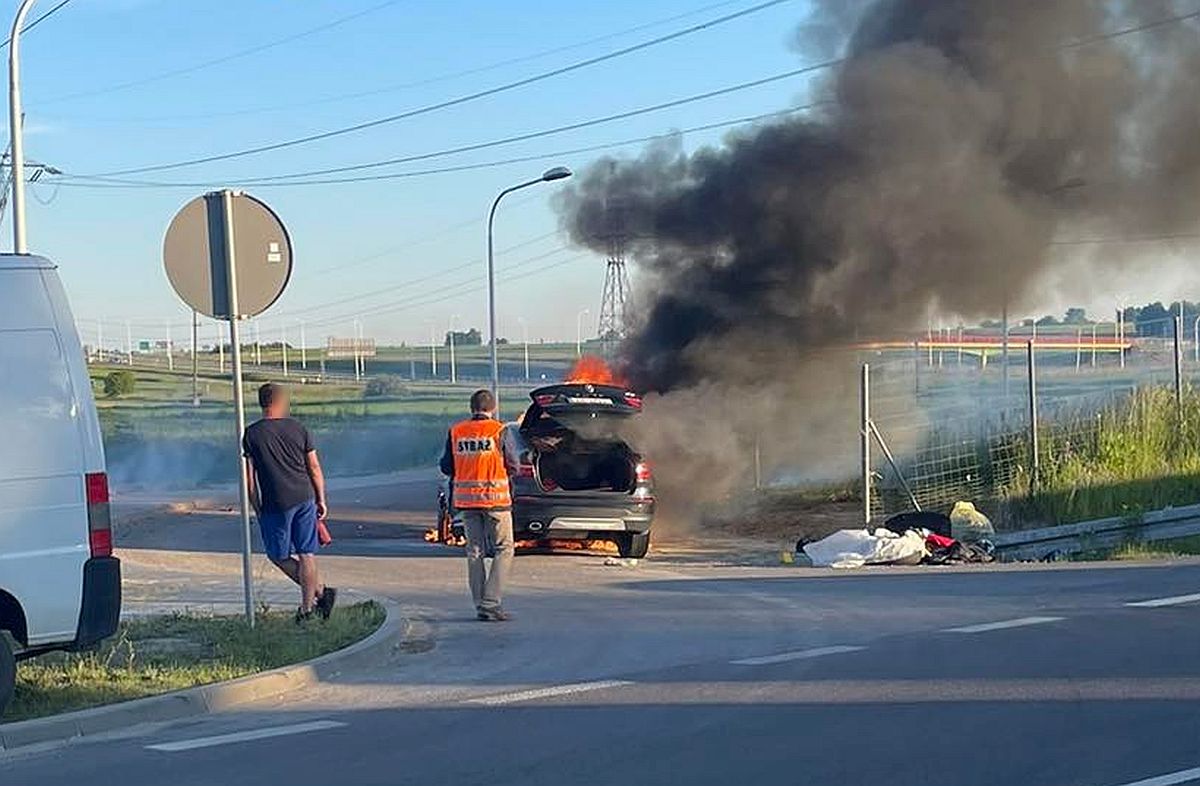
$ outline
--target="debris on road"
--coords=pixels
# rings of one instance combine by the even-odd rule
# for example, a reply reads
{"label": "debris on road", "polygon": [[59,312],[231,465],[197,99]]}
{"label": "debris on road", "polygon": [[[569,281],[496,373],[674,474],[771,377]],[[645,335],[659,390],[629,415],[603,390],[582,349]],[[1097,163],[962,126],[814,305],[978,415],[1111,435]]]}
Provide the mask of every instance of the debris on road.
{"label": "debris on road", "polygon": [[618,567],[622,567],[635,568],[640,564],[640,560],[635,558],[624,558],[609,556],[603,562],[603,566]]}
{"label": "debris on road", "polygon": [[949,518],[951,523],[950,536],[959,541],[974,542],[994,536],[995,530],[990,520],[983,513],[979,512],[971,502],[965,501],[960,501],[955,503]]}

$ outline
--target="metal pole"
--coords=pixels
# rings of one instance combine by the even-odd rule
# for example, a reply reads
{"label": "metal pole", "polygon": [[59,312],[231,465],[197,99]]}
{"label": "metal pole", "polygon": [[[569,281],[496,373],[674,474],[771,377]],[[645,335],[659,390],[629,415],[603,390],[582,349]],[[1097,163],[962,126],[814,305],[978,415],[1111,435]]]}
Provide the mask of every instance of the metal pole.
{"label": "metal pole", "polygon": [[254,330],[255,350],[255,366],[262,366],[261,351],[260,328],[258,320],[253,321]]}
{"label": "metal pole", "polygon": [[577,357],[580,357],[582,353],[582,318],[590,313],[590,309],[585,309],[577,314],[577,338],[576,343]]}
{"label": "metal pole", "polygon": [[1040,467],[1040,458],[1038,424],[1037,405],[1036,355],[1034,342],[1031,338],[1027,343],[1028,383],[1028,390],[1029,398],[1028,402],[1030,441],[1030,475],[1031,491],[1036,489],[1039,481]]}
{"label": "metal pole", "polygon": [[226,338],[225,331],[222,325],[218,321],[218,336],[219,362],[219,374],[223,375],[225,372],[225,350]]}
{"label": "metal pole", "polygon": [[103,358],[104,354],[103,349],[103,321],[98,319],[97,322],[97,358],[98,362],[103,362]]}
{"label": "metal pole", "polygon": [[244,610],[248,624],[254,628],[255,620],[252,578],[250,512],[249,492],[246,473],[247,467],[241,444],[246,426],[244,403],[243,376],[240,340],[232,197],[234,192],[227,190],[221,192],[225,235],[225,252],[227,268],[229,326],[232,357],[232,381],[236,424],[240,511],[241,515]]}
{"label": "metal pole", "polygon": [[754,490],[759,492],[762,488],[761,446],[761,439],[756,434],[754,445]]}
{"label": "metal pole", "polygon": [[524,378],[527,383],[530,379],[529,346],[528,330],[527,324],[523,324],[523,335],[524,357]]}
{"label": "metal pole", "polygon": [[961,367],[963,359],[963,327],[960,325],[957,330],[957,341],[958,345],[957,350],[957,365]]}
{"label": "metal pole", "polygon": [[449,346],[450,374],[450,378],[451,384],[457,384],[455,348],[454,323],[456,315],[452,315],[450,319],[448,336]]}
{"label": "metal pole", "polygon": [[919,339],[913,341],[914,358],[913,356],[914,366],[914,396],[919,396],[920,392],[920,374],[921,356]]}
{"label": "metal pole", "polygon": [[1006,403],[1009,396],[1009,322],[1007,302],[1005,303],[1002,313],[1002,345],[1001,352],[1002,356],[1001,360],[1002,370],[1002,394]]}
{"label": "metal pole", "polygon": [[20,62],[19,51],[21,30],[25,20],[35,0],[23,0],[14,19],[10,34],[9,59],[9,109],[12,180],[13,248],[15,254],[27,254],[25,184],[23,142],[23,113],[20,86]]}
{"label": "metal pole", "polygon": [[1174,325],[1174,380],[1177,414],[1181,423],[1183,415],[1183,388],[1182,365],[1182,317],[1176,316],[1173,321]]}
{"label": "metal pole", "polygon": [[301,361],[302,369],[307,370],[307,360],[306,339],[304,322],[299,320]]}
{"label": "metal pole", "polygon": [[1116,325],[1115,329],[1118,346],[1118,351],[1119,367],[1124,370],[1125,364],[1124,335],[1124,318],[1123,307],[1119,307],[1116,312]]}
{"label": "metal pole", "polygon": [[430,328],[430,340],[431,362],[431,378],[436,378],[437,372],[437,360],[435,338],[435,328],[431,323]]}
{"label": "metal pole", "polygon": [[193,406],[197,408],[200,404],[200,400],[198,386],[198,331],[199,327],[198,312],[193,308],[192,333],[191,351],[192,369],[192,392]]}
{"label": "metal pole", "polygon": [[127,364],[132,366],[133,361],[132,335],[130,322],[127,320],[125,325],[126,329]]}
{"label": "metal pole", "polygon": [[871,487],[872,483],[870,453],[870,407],[869,364],[863,364],[861,370],[860,399],[860,442],[861,476],[864,524],[869,526],[871,519]]}
{"label": "metal pole", "polygon": [[1094,369],[1097,364],[1097,327],[1094,323],[1092,326],[1091,355],[1091,365]]}
{"label": "metal pole", "polygon": [[282,364],[282,374],[284,378],[288,377],[288,351],[286,329],[286,322],[281,325],[281,342]]}
{"label": "metal pole", "polygon": [[1081,370],[1082,348],[1082,328],[1077,328],[1077,338],[1076,369],[1077,373]]}
{"label": "metal pole", "polygon": [[166,325],[166,348],[168,367],[169,371],[173,372],[174,368],[173,364],[172,341],[169,321]]}
{"label": "metal pole", "polygon": [[1194,328],[1193,332],[1194,336],[1194,362],[1200,365],[1200,316],[1198,316],[1194,323]]}

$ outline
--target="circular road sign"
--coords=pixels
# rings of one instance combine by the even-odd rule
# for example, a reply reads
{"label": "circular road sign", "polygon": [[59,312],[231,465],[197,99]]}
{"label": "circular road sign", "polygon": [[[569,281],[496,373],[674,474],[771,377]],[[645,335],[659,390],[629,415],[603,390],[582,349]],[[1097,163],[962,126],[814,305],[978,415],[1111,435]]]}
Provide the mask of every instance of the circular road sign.
{"label": "circular road sign", "polygon": [[[238,192],[214,192],[193,199],[176,214],[167,231],[163,247],[164,264],[169,281],[183,301],[198,312],[217,319],[229,319],[229,262],[225,251],[231,244],[234,255],[238,317],[256,316],[270,307],[284,291],[291,274],[293,259],[291,241],[282,221],[266,204],[251,196]],[[232,229],[233,243],[226,244],[227,227]],[[230,205],[232,216],[226,217],[226,205]]]}

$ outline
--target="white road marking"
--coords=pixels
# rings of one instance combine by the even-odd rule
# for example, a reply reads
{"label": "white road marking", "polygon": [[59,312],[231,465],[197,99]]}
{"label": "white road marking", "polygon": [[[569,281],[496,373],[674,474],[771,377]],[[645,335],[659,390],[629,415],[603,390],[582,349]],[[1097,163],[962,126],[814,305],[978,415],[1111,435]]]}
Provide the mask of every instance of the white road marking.
{"label": "white road marking", "polygon": [[1122,786],[1171,786],[1200,780],[1200,767],[1197,767],[1133,782],[1132,783],[1122,784]]}
{"label": "white road marking", "polygon": [[968,634],[979,633],[1062,621],[1063,617],[1035,616],[1002,621],[945,629],[941,632]]}
{"label": "white road marking", "polygon": [[1161,598],[1135,602],[1129,602],[1124,605],[1128,607],[1151,608],[1163,607],[1198,602],[1200,602],[1200,594],[1185,595]]}
{"label": "white road marking", "polygon": [[617,680],[606,680],[562,685],[470,699],[468,703],[490,706],[496,706],[547,698],[563,696],[630,685],[635,684],[631,681]]}
{"label": "white road marking", "polygon": [[212,736],[146,746],[147,749],[164,752],[177,752],[256,740],[313,732],[346,726],[347,724],[335,721],[323,720],[304,723],[250,730],[222,735]]}
{"label": "white road marking", "polygon": [[830,655],[848,653],[860,651],[867,648],[858,646],[835,645],[798,651],[786,652],[773,655],[739,659],[730,661],[731,665],[752,666],[768,665],[792,661],[815,658]]}

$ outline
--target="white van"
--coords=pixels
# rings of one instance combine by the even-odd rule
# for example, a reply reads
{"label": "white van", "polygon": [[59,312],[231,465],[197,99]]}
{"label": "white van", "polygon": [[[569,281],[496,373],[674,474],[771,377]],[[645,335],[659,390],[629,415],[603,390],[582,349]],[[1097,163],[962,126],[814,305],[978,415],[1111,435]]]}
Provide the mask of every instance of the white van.
{"label": "white van", "polygon": [[0,255],[0,711],[12,694],[16,660],[51,650],[85,650],[116,631],[120,608],[120,564],[112,554],[108,487],[99,422],[81,343],[54,263],[34,255]]}

